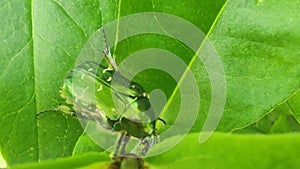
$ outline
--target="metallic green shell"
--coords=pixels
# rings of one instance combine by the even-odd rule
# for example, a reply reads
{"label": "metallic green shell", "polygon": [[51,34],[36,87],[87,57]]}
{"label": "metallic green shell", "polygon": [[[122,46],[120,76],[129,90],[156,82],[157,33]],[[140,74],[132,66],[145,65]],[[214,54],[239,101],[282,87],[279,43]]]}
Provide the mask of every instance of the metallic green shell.
{"label": "metallic green shell", "polygon": [[[84,62],[68,73],[61,90],[61,96],[66,99],[67,103],[72,106],[72,110],[76,113],[77,117],[98,122],[104,127],[116,131],[123,131],[130,135],[138,138],[142,138],[156,134],[155,127],[156,120],[150,120],[155,118],[155,114],[151,108],[151,105],[148,98],[148,95],[140,85],[127,79],[119,73],[93,62]],[[113,85],[111,83],[113,77]]]}

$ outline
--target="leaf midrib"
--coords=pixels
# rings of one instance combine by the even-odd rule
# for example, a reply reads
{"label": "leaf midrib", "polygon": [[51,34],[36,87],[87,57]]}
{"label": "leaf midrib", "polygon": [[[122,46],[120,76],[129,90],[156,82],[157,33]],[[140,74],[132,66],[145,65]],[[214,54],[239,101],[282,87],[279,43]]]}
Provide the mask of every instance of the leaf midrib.
{"label": "leaf midrib", "polygon": [[198,49],[195,54],[192,58],[184,72],[180,78],[174,89],[171,94],[171,95],[163,109],[161,113],[162,114],[163,114],[167,111],[170,106],[172,101],[174,98],[176,94],[179,89],[180,84],[182,83],[184,78],[189,71],[197,57],[206,41],[208,40],[208,37],[211,33],[215,27],[226,5],[229,0],[226,0],[219,12],[214,21],[207,34],[201,43]]}
{"label": "leaf midrib", "polygon": [[[37,79],[36,72],[36,63],[34,59],[35,53],[35,46],[34,29],[34,0],[31,0],[31,27],[32,45],[32,61],[33,65],[32,69],[33,75],[33,79],[34,95],[35,95],[34,99],[35,107],[34,105],[35,110],[32,112],[37,112],[37,96],[36,98],[37,90],[36,84]],[[38,131],[39,133],[37,121],[36,119],[36,128],[35,126],[36,132],[35,130],[37,139],[36,137],[35,141],[36,139],[37,150],[36,150],[38,161],[40,158],[40,153]]]}

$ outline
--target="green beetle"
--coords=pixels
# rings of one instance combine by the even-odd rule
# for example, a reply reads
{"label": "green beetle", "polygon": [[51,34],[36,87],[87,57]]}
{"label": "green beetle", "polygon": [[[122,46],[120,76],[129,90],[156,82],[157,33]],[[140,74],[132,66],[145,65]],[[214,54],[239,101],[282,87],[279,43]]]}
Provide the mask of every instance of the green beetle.
{"label": "green beetle", "polygon": [[111,55],[106,40],[104,29],[101,28],[103,34],[105,45],[105,50],[103,51],[107,60],[111,67],[106,67],[91,61],[83,62],[68,73],[61,89],[61,97],[66,100],[67,106],[61,106],[60,111],[73,115],[79,118],[96,122],[106,129],[114,132],[121,132],[121,137],[116,141],[116,145],[113,156],[124,155],[125,151],[125,147],[131,136],[140,140],[143,146],[140,154],[145,155],[151,146],[153,146],[157,141],[156,121],[160,119],[165,125],[165,121],[158,117],[156,115],[151,106],[148,93],[137,83],[129,80],[120,74],[118,67]]}

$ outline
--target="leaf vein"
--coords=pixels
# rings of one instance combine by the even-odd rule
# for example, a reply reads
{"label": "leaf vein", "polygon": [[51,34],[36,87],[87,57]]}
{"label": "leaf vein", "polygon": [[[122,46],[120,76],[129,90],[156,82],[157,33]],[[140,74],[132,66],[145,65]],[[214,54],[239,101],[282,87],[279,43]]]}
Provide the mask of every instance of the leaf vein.
{"label": "leaf vein", "polygon": [[88,37],[85,31],[84,32],[84,28],[77,22],[75,18],[70,15],[64,8],[62,5],[55,0],[52,0],[61,10],[64,14],[74,22],[80,29],[86,38]]}

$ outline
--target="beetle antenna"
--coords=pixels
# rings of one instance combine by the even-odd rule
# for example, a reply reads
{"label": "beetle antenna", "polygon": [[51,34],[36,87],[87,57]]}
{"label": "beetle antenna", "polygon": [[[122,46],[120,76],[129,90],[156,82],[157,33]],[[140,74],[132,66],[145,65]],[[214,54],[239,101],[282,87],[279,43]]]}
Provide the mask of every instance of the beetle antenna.
{"label": "beetle antenna", "polygon": [[104,53],[106,58],[115,71],[118,71],[119,70],[114,58],[113,58],[111,54],[110,49],[108,46],[106,35],[104,28],[104,27],[99,28],[101,29],[103,36],[105,46],[105,50],[104,48],[103,53]]}
{"label": "beetle antenna", "polygon": [[37,119],[39,115],[40,116],[42,114],[49,112],[57,112],[61,111],[61,110],[57,108],[55,109],[49,109],[43,110],[39,112],[35,115],[36,117]]}

